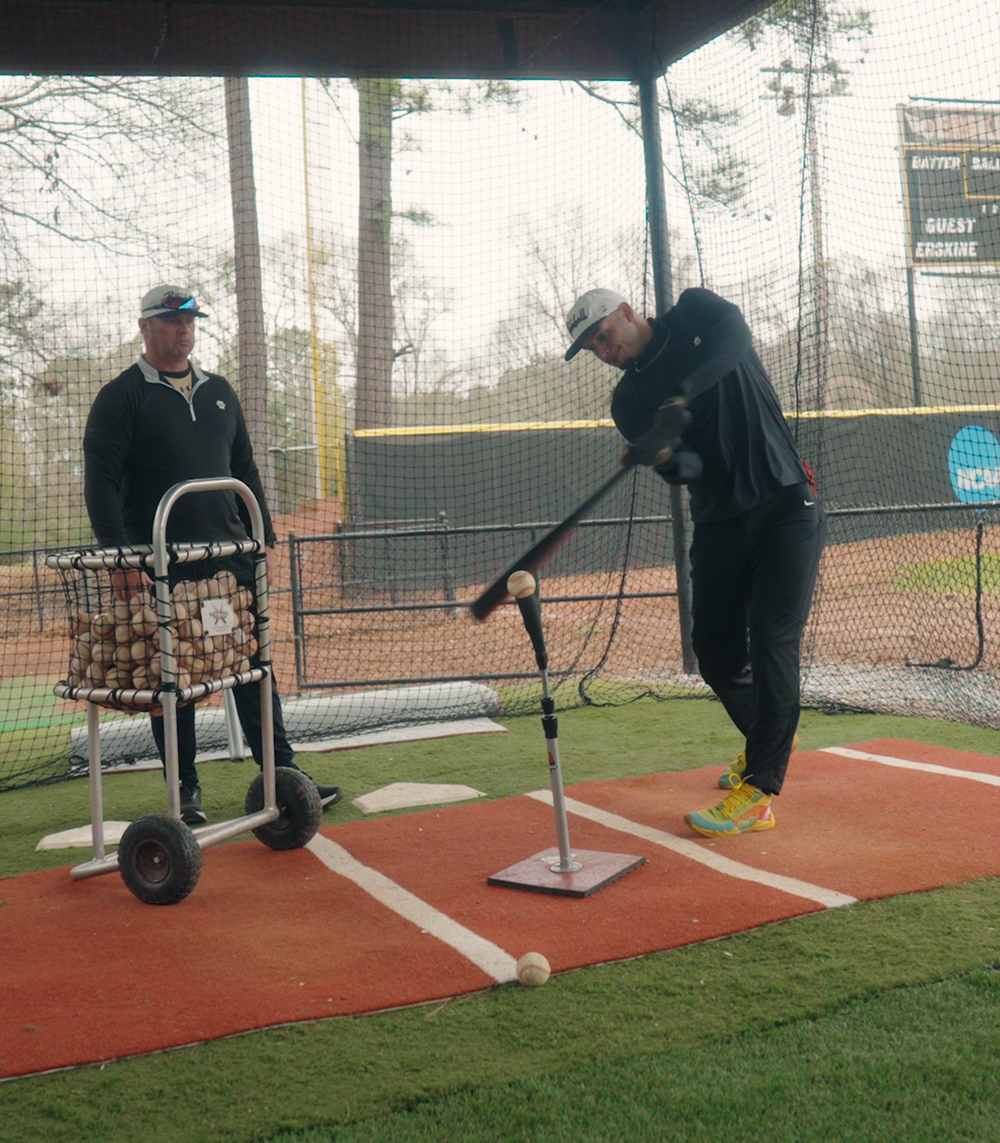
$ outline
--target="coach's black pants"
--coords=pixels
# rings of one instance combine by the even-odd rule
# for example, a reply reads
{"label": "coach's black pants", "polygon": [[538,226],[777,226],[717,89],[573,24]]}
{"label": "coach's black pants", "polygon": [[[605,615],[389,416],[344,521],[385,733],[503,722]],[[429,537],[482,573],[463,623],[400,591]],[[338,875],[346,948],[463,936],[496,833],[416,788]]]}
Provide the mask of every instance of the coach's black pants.
{"label": "coach's black pants", "polygon": [[[263,752],[261,694],[260,684],[255,682],[232,688],[240,722],[254,758],[260,767],[263,763]],[[189,787],[199,785],[195,763],[197,749],[195,729],[195,703],[189,703],[177,709],[178,758],[180,785]],[[295,754],[288,742],[284,726],[277,685],[272,671],[271,686],[273,714],[275,766],[283,766],[294,762]],[[159,716],[151,716],[151,727],[161,760],[165,762],[165,742],[164,719]]]}
{"label": "coach's black pants", "polygon": [[[254,758],[260,767],[263,763],[261,684],[255,682],[234,687],[233,694],[240,722]],[[207,560],[187,565],[174,565],[170,571],[171,586],[180,579],[194,580],[208,578],[223,569],[233,571],[240,586],[254,588],[254,563],[251,557],[234,557],[230,559]],[[195,703],[189,703],[177,709],[178,758],[180,785],[185,786],[199,786],[195,763],[197,748],[195,730]],[[284,766],[294,762],[295,754],[287,739],[276,681],[272,669],[271,678],[275,765]],[[151,728],[161,760],[165,762],[165,734],[162,716],[151,716]],[[251,659],[252,666],[260,666],[259,655]]]}
{"label": "coach's black pants", "polygon": [[750,512],[725,521],[695,524],[691,555],[693,590],[693,644],[701,673],[746,739],[746,781],[772,794],[780,793],[800,712],[799,662],[801,637],[807,620],[825,536],[823,509],[808,483],[784,489]]}

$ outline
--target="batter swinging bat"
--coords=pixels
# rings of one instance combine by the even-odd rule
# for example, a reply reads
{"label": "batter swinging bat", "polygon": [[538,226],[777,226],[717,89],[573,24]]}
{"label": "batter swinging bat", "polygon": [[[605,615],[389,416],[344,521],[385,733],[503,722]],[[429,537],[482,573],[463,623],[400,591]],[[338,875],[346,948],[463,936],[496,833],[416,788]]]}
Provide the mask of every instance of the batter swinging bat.
{"label": "batter swinging bat", "polygon": [[532,573],[549,559],[559,544],[563,542],[574,527],[583,518],[632,470],[636,462],[627,453],[620,467],[613,476],[562,522],[558,524],[500,576],[470,606],[471,613],[477,620],[484,621],[509,595],[508,580],[518,571]]}

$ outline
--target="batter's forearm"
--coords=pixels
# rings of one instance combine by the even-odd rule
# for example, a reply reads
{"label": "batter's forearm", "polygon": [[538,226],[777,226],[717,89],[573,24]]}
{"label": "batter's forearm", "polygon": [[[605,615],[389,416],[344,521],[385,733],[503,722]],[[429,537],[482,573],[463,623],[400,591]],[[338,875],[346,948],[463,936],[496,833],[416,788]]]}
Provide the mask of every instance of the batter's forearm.
{"label": "batter's forearm", "polygon": [[702,361],[681,381],[678,390],[690,401],[717,383],[733,369],[751,348],[752,338],[750,330],[739,311],[735,307],[712,327],[702,338]]}

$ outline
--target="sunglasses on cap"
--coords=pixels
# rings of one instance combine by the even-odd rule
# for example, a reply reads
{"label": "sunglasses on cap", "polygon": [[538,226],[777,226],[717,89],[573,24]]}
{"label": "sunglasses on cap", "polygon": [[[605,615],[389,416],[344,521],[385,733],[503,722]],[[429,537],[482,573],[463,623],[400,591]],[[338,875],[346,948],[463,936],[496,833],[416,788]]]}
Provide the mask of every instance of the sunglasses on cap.
{"label": "sunglasses on cap", "polygon": [[156,308],[167,308],[178,311],[185,310],[198,311],[198,304],[195,298],[191,296],[187,296],[171,293],[167,293],[161,299]]}

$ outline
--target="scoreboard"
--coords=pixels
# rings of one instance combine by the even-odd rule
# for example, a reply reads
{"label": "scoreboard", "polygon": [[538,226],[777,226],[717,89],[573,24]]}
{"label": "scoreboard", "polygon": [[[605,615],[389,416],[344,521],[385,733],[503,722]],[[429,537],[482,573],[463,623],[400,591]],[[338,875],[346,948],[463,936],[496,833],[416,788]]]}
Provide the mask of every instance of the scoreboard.
{"label": "scoreboard", "polygon": [[1000,265],[1000,107],[925,107],[899,106],[899,114],[903,184],[909,248],[909,264],[913,269],[934,266],[977,266]]}

